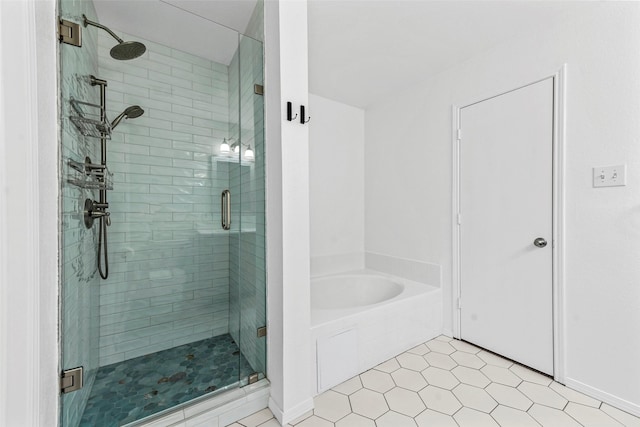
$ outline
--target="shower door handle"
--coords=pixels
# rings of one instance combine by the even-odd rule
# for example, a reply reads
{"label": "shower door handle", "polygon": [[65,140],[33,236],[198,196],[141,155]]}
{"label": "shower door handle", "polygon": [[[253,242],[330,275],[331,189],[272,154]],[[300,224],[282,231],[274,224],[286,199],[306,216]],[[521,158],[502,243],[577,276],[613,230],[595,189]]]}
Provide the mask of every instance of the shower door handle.
{"label": "shower door handle", "polygon": [[231,226],[231,216],[230,191],[227,189],[222,192],[221,197],[221,218],[222,228],[225,230],[230,230]]}

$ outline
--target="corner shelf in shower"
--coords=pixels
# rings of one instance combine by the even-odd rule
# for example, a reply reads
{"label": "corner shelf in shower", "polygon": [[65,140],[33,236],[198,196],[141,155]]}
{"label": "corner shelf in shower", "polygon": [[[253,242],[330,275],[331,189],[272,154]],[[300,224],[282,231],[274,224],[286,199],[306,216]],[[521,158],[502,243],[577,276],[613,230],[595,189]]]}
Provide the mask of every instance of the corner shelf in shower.
{"label": "corner shelf in shower", "polygon": [[72,115],[68,117],[82,135],[91,137],[111,139],[111,127],[104,110],[102,106],[70,98],[70,102],[74,112],[78,115]]}
{"label": "corner shelf in shower", "polygon": [[79,162],[69,159],[67,163],[71,169],[71,173],[67,178],[67,182],[81,188],[89,189],[112,190],[113,188],[113,173],[109,171],[105,165],[97,164],[93,164],[90,158],[86,157],[85,162]]}

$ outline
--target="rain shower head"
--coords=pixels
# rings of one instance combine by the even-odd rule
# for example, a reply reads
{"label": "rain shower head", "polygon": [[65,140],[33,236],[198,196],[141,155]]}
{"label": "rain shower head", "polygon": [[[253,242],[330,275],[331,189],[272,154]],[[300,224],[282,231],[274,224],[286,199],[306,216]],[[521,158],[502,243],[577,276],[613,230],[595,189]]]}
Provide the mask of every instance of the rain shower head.
{"label": "rain shower head", "polygon": [[146,50],[146,46],[143,43],[135,41],[125,41],[118,37],[115,33],[105,26],[90,20],[83,14],[83,23],[84,27],[91,25],[106,31],[119,42],[118,44],[111,49],[110,52],[111,57],[118,60],[127,60],[136,58],[144,54]]}
{"label": "rain shower head", "polygon": [[120,122],[124,118],[131,119],[139,117],[144,114],[144,110],[138,105],[134,105],[126,108],[126,109],[113,120],[111,124],[111,128],[114,129]]}
{"label": "rain shower head", "polygon": [[112,58],[119,60],[127,60],[136,58],[144,54],[146,47],[143,43],[135,41],[123,41],[116,45],[110,50],[110,54]]}

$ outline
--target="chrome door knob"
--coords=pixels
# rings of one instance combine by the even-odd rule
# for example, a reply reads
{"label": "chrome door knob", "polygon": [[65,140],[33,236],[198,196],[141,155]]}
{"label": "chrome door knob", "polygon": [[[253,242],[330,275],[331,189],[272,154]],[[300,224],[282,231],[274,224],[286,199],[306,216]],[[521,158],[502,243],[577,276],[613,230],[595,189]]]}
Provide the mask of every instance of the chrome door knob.
{"label": "chrome door knob", "polygon": [[543,238],[539,238],[536,238],[533,243],[536,247],[541,248],[543,248],[547,246],[547,241]]}

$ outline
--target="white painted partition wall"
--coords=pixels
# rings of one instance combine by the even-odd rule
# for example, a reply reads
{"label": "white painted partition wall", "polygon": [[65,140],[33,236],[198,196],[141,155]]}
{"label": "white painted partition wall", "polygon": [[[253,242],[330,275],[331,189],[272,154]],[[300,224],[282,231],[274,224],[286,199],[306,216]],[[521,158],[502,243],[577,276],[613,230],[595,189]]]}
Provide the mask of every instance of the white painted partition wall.
{"label": "white painted partition wall", "polygon": [[364,110],[316,95],[310,94],[309,100],[313,118],[309,125],[309,142],[310,220],[311,226],[310,235],[311,275],[315,276],[363,269],[365,265],[364,242],[364,145]]}
{"label": "white painted partition wall", "polygon": [[58,416],[57,381],[58,362],[57,333],[57,277],[58,231],[57,208],[57,111],[55,1],[51,0],[0,1],[0,155],[0,426],[36,426],[55,425]]}
{"label": "white painted partition wall", "polygon": [[309,345],[310,311],[309,212],[308,126],[296,121],[286,121],[286,101],[292,102],[297,112],[301,104],[308,107],[307,35],[307,0],[298,1],[265,1],[265,74],[266,118],[267,253],[268,359],[267,371],[271,384],[270,408],[278,420],[284,424],[313,408],[310,380],[305,374],[310,371]]}

